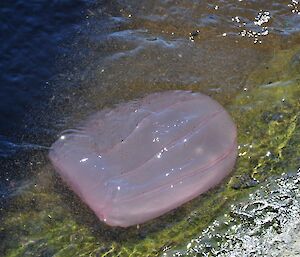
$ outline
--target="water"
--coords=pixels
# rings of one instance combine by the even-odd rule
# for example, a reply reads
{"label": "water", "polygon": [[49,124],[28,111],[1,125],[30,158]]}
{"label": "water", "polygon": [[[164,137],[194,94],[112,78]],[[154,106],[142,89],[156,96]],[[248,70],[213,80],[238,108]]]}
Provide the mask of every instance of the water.
{"label": "water", "polygon": [[[86,116],[107,106],[139,97],[151,92],[173,89],[181,89],[199,91],[209,95],[216,99],[226,107],[242,92],[250,92],[257,87],[257,81],[248,76],[259,67],[267,67],[269,62],[279,51],[291,49],[299,44],[300,4],[293,0],[271,1],[226,0],[220,1],[170,1],[166,0],[134,1],[127,0],[109,1],[35,1],[1,1],[0,6],[1,27],[0,96],[0,191],[3,201],[1,207],[5,211],[16,195],[21,195],[26,185],[37,183],[38,174],[52,172],[47,157],[47,150],[62,130],[73,127]],[[277,76],[268,77],[270,83],[290,74],[280,74],[280,68]],[[292,67],[297,71],[299,66],[296,56]],[[11,249],[4,240],[3,249]],[[54,184],[53,179],[44,184]]]}
{"label": "water", "polygon": [[8,184],[8,180],[14,179],[18,176],[24,176],[27,171],[22,170],[22,165],[16,163],[24,151],[43,148],[38,146],[30,147],[30,144],[47,144],[44,139],[47,134],[51,134],[50,129],[43,126],[39,121],[41,114],[41,110],[54,90],[49,81],[63,68],[55,65],[57,58],[64,56],[71,50],[67,43],[74,35],[76,27],[76,22],[83,20],[84,9],[89,1],[77,1],[76,5],[68,1],[55,1],[50,3],[43,1],[5,1],[0,2],[0,17],[1,21],[0,32],[1,42],[0,51],[1,57],[0,68],[1,72],[0,79],[0,161],[2,169],[0,173],[1,183]]}

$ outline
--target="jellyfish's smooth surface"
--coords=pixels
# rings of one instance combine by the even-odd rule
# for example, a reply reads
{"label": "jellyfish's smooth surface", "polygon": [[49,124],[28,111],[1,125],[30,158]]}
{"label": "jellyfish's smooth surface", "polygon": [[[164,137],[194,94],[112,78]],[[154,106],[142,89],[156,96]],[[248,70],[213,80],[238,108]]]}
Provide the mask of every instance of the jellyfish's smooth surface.
{"label": "jellyfish's smooth surface", "polygon": [[184,91],[166,91],[168,92],[150,94],[144,98],[124,104],[118,105],[115,109],[101,111],[91,116],[80,128],[72,133],[67,133],[60,137],[53,145],[49,154],[51,160],[59,173],[66,182],[100,219],[109,225],[125,227],[142,223],[159,216],[173,209],[203,193],[219,183],[233,168],[237,154],[236,133],[236,127],[231,118],[221,105],[206,95]]}

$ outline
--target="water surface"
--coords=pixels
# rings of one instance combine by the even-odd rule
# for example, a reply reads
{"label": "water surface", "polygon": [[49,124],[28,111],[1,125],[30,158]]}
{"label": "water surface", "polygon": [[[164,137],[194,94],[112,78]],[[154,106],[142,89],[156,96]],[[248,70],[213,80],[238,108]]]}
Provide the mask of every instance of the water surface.
{"label": "water surface", "polygon": [[[2,1],[0,5],[1,33],[0,92],[0,161],[1,169],[0,192],[3,196],[2,217],[7,222],[8,212],[12,217],[25,215],[29,204],[39,203],[34,215],[36,228],[26,235],[17,227],[15,244],[8,243],[7,227],[1,230],[2,249],[10,256],[21,256],[26,253],[36,255],[42,249],[50,255],[67,256],[66,252],[78,255],[77,250],[61,251],[74,243],[74,236],[60,244],[48,234],[42,234],[44,239],[38,240],[39,231],[43,230],[48,221],[39,218],[43,211],[49,211],[50,202],[63,194],[57,187],[62,187],[47,159],[47,149],[63,130],[75,127],[78,122],[98,110],[154,92],[172,89],[194,90],[210,95],[228,109],[237,97],[245,92],[252,92],[263,83],[275,83],[285,78],[295,79],[299,70],[299,59],[296,54],[290,67],[293,73],[280,68],[281,60],[271,68],[270,61],[282,51],[293,49],[299,44],[300,4],[296,1],[221,0],[217,1],[170,1],[166,0],[134,1],[126,0],[104,1],[54,1],[50,3],[41,1]],[[135,241],[128,243],[124,238],[113,235],[105,237],[100,236],[103,227],[97,228],[95,241],[105,240],[101,253],[109,252],[110,245],[123,245],[132,249],[148,238],[167,226],[165,222],[157,222],[154,229],[142,231]],[[84,207],[76,208],[77,202],[70,199],[72,193],[64,189],[67,197],[59,203],[78,214],[77,223]],[[192,206],[179,213],[176,223],[182,221],[194,210]],[[162,254],[164,248],[150,249],[137,249],[143,253]],[[47,200],[32,194],[32,186],[42,191]],[[87,224],[83,218],[83,228],[91,233],[94,225]],[[241,108],[252,108],[255,104],[255,97],[252,103],[242,103]],[[66,238],[75,231],[64,227]],[[267,72],[277,66],[278,76]],[[189,240],[201,231],[191,231]],[[256,70],[259,76],[265,76],[261,80],[252,75]],[[175,248],[187,242],[175,242]],[[241,123],[241,117],[237,116],[236,123]],[[28,218],[19,221],[27,224]],[[59,221],[51,227],[55,230]],[[82,256],[88,256],[89,248]],[[181,232],[175,231],[175,237]],[[169,223],[170,228],[175,224]]]}

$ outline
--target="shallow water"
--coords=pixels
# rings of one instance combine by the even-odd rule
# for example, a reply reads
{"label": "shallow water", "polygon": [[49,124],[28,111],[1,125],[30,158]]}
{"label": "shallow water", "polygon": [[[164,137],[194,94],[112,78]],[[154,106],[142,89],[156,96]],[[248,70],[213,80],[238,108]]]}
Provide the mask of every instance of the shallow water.
{"label": "shallow water", "polygon": [[[55,1],[51,4],[40,1],[2,1],[0,5],[1,21],[1,52],[4,57],[0,63],[1,70],[0,109],[0,161],[1,169],[0,192],[3,197],[2,209],[4,221],[8,211],[15,214],[26,210],[25,202],[18,202],[20,209],[15,210],[7,207],[14,204],[14,198],[26,193],[28,186],[40,183],[47,194],[57,180],[45,175],[53,172],[47,159],[47,149],[63,130],[75,127],[77,123],[88,115],[106,107],[142,96],[148,93],[170,89],[179,89],[199,91],[210,95],[226,107],[230,107],[237,96],[244,92],[252,92],[261,83],[274,83],[282,78],[293,79],[299,72],[299,58],[295,55],[291,66],[292,74],[279,68],[276,76],[267,72],[256,73],[263,77],[262,81],[251,74],[256,70],[269,70],[269,61],[281,51],[294,48],[299,42],[300,18],[297,1],[248,1],[244,0],[218,1],[174,1],[162,0],[140,1],[121,0],[112,2],[104,1]],[[2,249],[11,254],[17,246],[12,246],[7,243],[5,230],[1,230]],[[25,245],[34,239],[34,233],[32,237],[18,239]],[[254,99],[252,103],[242,103],[242,108],[254,107]],[[121,241],[109,235],[108,244]],[[53,255],[60,248],[70,246],[67,242],[54,249]],[[186,240],[190,241],[193,236],[202,233],[195,230]],[[33,255],[40,243],[37,241],[32,248]],[[47,206],[40,205],[40,210],[47,210]],[[241,123],[241,117],[237,115],[236,122]],[[162,253],[162,249],[154,249],[158,254]],[[130,244],[138,245],[139,239]],[[174,246],[187,244],[182,241]],[[37,223],[37,229],[45,225]],[[47,238],[45,243],[50,244],[51,239]],[[294,151],[291,159],[296,157]],[[66,229],[66,234],[72,233]],[[62,201],[66,205],[73,205]],[[64,256],[60,253],[56,256]]]}

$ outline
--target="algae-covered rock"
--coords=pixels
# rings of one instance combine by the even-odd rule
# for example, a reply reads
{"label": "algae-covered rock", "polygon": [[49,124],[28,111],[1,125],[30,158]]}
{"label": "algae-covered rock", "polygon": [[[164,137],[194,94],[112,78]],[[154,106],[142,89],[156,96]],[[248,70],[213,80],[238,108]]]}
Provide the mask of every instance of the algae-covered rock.
{"label": "algae-covered rock", "polygon": [[[229,107],[234,118],[238,126],[239,136],[239,158],[237,166],[236,175],[231,178],[230,185],[233,187],[241,182],[246,173],[252,179],[256,181],[263,180],[270,176],[287,172],[300,166],[300,149],[299,151],[300,139],[300,80],[297,73],[293,71],[293,55],[289,52],[284,51],[278,54],[270,65],[273,69],[269,68],[266,75],[264,70],[260,76],[256,70],[249,79],[250,83],[256,83],[257,87],[249,92],[247,90],[238,96]],[[278,80],[270,83],[269,78],[273,78],[276,76]],[[282,64],[280,72],[278,72],[280,63]],[[287,77],[287,74],[293,74],[293,76]]]}
{"label": "algae-covered rock", "polygon": [[54,256],[58,257],[77,256],[158,256],[172,247],[178,247],[207,227],[214,218],[223,213],[230,204],[256,188],[259,183],[269,177],[286,172],[300,166],[299,160],[300,152],[299,148],[300,142],[300,84],[298,77],[297,51],[281,51],[266,68],[261,67],[250,76],[248,83],[257,85],[249,91],[245,90],[228,104],[227,108],[233,117],[238,127],[239,156],[235,170],[231,177],[217,188],[168,214],[142,225],[138,228],[132,227],[128,229],[110,228],[101,223],[97,219],[64,185],[54,174],[54,170],[47,166],[41,171],[37,175],[23,191],[15,196],[6,210],[3,216],[0,229],[1,241],[0,251],[6,256]]}
{"label": "algae-covered rock", "polygon": [[265,85],[261,85],[250,93],[245,93],[238,97],[231,109],[239,128],[239,159],[237,167],[236,176],[232,178],[231,185],[234,186],[236,178],[242,174],[247,174],[256,181],[263,180],[271,175],[278,174],[289,171],[289,168],[294,168],[299,166],[299,153],[300,136],[299,129],[300,123],[299,118],[300,102],[299,104],[300,94],[300,81],[296,80],[280,82]]}

